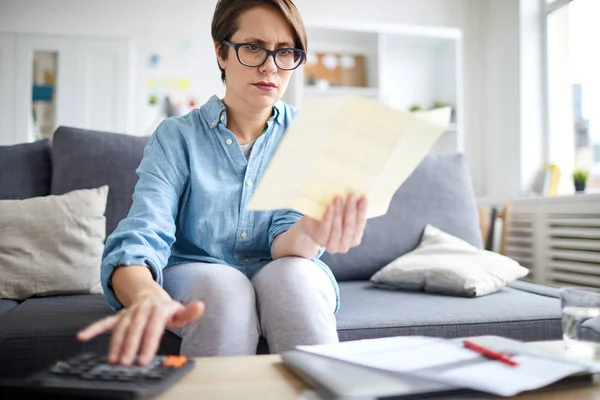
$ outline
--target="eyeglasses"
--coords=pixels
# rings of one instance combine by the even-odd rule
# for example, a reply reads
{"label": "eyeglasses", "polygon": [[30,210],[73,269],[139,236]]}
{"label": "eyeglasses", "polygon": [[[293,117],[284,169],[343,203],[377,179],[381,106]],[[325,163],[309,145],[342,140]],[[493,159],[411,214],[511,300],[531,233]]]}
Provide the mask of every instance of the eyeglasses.
{"label": "eyeglasses", "polygon": [[258,67],[264,64],[269,56],[272,56],[276,65],[279,69],[288,71],[296,69],[306,59],[306,54],[303,50],[292,48],[282,48],[274,50],[270,50],[262,46],[249,43],[245,43],[235,44],[228,41],[223,41],[222,43],[235,49],[238,60],[241,64],[250,67]]}

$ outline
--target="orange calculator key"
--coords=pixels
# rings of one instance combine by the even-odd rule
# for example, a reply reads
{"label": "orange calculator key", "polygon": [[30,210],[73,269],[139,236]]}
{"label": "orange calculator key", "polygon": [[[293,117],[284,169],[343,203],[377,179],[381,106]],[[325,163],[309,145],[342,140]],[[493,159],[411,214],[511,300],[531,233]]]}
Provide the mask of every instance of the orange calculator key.
{"label": "orange calculator key", "polygon": [[163,361],[163,365],[166,366],[175,367],[173,368],[178,368],[185,364],[187,360],[186,356],[181,356],[171,355],[166,357]]}

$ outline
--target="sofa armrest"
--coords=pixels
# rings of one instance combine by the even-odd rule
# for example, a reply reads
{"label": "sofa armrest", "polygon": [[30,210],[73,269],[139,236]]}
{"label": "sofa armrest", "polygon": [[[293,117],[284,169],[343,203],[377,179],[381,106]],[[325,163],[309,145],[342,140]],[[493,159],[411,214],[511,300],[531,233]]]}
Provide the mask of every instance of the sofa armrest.
{"label": "sofa armrest", "polygon": [[511,283],[508,286],[515,289],[532,293],[548,297],[560,298],[559,289],[554,287],[533,283],[521,280],[516,281]]}

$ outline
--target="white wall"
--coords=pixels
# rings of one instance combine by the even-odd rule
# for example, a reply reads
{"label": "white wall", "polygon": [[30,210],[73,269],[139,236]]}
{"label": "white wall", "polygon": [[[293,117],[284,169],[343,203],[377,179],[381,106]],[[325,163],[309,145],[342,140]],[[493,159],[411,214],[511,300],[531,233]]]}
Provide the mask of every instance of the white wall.
{"label": "white wall", "polygon": [[482,20],[485,24],[484,56],[485,64],[485,86],[483,90],[485,109],[481,151],[485,158],[482,162],[481,202],[497,203],[519,196],[522,192],[530,190],[533,181],[540,168],[547,161],[544,118],[545,110],[543,93],[544,83],[544,26],[542,22],[542,0],[488,0]]}
{"label": "white wall", "polygon": [[[520,151],[516,157],[510,151],[520,148],[519,139],[520,124],[519,113],[519,0],[295,0],[305,20],[325,18],[380,21],[432,26],[458,27],[463,30],[465,97],[464,95],[466,152],[471,168],[474,186],[478,194],[504,197],[516,194],[520,183]],[[0,31],[64,35],[82,35],[129,38],[136,53],[134,69],[138,76],[143,76],[148,55],[160,43],[176,43],[183,40],[193,41],[193,48],[188,69],[195,73],[198,102],[203,103],[210,95],[222,93],[222,88],[210,38],[210,24],[215,0],[173,0],[167,3],[161,0],[109,0],[95,1],[73,0],[0,0]],[[139,78],[136,82],[137,113],[135,133],[141,133],[150,122],[143,105],[147,102],[143,89],[144,82]]]}
{"label": "white wall", "polygon": [[542,16],[542,0],[520,0],[520,7],[520,95],[520,144],[521,148],[520,169],[521,178],[520,182],[522,188],[530,188],[541,166],[547,162],[547,145],[544,134],[545,128],[544,84],[545,76],[542,72],[545,66],[543,49],[545,45],[544,26]]}
{"label": "white wall", "polygon": [[482,165],[483,169],[483,192],[490,198],[501,198],[506,195],[517,195],[520,190],[520,156],[521,152],[520,137],[519,48],[519,0],[493,0],[488,3],[487,11],[484,15],[487,31],[483,61],[486,79],[483,91],[485,110],[484,132],[482,149],[485,155],[485,161]]}
{"label": "white wall", "polygon": [[25,2],[17,0],[0,0],[0,31],[39,34],[126,38],[130,40],[134,56],[132,67],[136,79],[134,83],[136,111],[132,131],[127,133],[146,134],[148,128],[153,122],[154,114],[149,114],[146,91],[144,90],[146,65],[149,55],[155,52],[165,53],[184,41],[190,41],[194,44],[187,57],[184,72],[195,73],[198,102],[203,103],[212,94],[222,92],[222,86],[214,59],[206,56],[214,54],[213,46],[210,38],[210,24],[215,2],[207,1],[175,0],[168,7],[163,1],[153,0],[136,0],[126,1],[114,0],[92,1],[62,0],[32,0]]}

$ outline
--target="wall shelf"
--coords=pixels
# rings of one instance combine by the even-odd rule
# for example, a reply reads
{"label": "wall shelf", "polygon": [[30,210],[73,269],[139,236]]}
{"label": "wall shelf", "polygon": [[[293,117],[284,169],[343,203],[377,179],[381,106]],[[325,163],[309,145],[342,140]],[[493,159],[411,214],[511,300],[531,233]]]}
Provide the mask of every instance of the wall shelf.
{"label": "wall shelf", "polygon": [[357,55],[363,55],[365,62],[367,87],[354,87],[332,86],[321,90],[318,85],[306,85],[304,67],[299,68],[293,75],[284,100],[300,107],[303,97],[357,94],[373,98],[396,109],[407,110],[413,105],[418,105],[425,110],[431,108],[436,101],[452,106],[456,117],[431,151],[435,153],[449,153],[464,152],[462,54],[462,32],[456,28],[423,27],[394,24],[371,23],[363,21],[316,21],[306,20],[309,54],[323,53]]}

